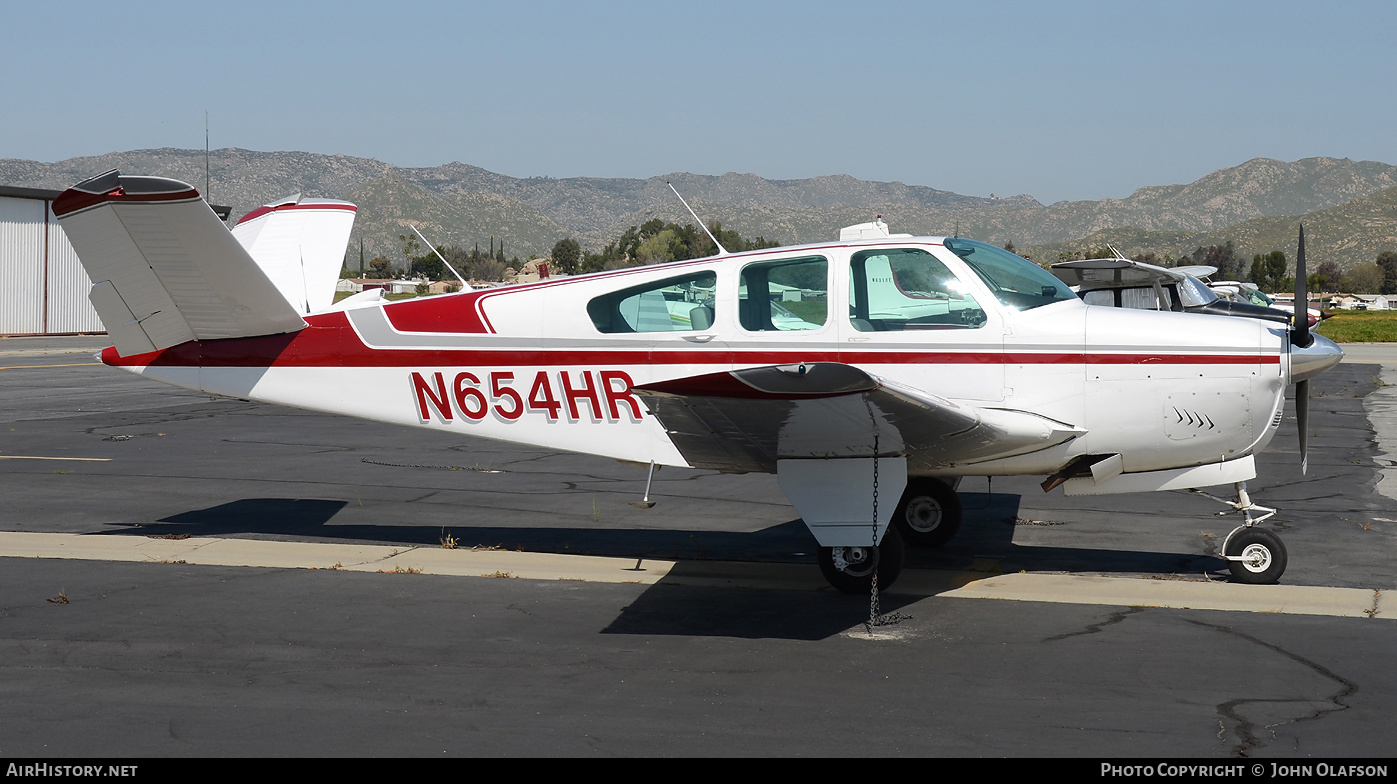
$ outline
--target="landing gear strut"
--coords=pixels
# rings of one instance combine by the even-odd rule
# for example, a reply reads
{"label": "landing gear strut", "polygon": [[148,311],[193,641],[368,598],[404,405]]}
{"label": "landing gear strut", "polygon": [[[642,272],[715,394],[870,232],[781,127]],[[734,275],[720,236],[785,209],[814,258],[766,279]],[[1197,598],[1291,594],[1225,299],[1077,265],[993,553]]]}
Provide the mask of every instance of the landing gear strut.
{"label": "landing gear strut", "polygon": [[[1231,507],[1231,511],[1218,512],[1219,516],[1240,512],[1244,517],[1244,523],[1231,531],[1224,541],[1222,557],[1227,562],[1234,581],[1248,584],[1276,584],[1287,567],[1287,552],[1280,538],[1270,531],[1257,527],[1257,524],[1275,515],[1276,509],[1252,503],[1244,481],[1235,485],[1238,497],[1236,501],[1227,500],[1195,489],[1194,492]],[[1260,516],[1253,517],[1253,511],[1261,512]]]}
{"label": "landing gear strut", "polygon": [[879,546],[821,547],[818,554],[820,568],[827,581],[840,592],[852,594],[867,594],[871,591],[872,576],[876,570],[880,590],[891,586],[900,574],[905,558],[904,543],[895,526],[889,526]]}

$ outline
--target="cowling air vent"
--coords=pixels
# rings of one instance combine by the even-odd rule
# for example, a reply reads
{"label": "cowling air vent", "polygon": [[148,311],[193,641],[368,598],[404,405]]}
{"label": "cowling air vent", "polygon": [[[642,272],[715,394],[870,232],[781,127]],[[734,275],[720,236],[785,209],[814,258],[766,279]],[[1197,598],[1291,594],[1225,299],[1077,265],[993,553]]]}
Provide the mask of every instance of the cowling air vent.
{"label": "cowling air vent", "polygon": [[1212,393],[1201,394],[1190,392],[1169,395],[1165,397],[1162,414],[1164,430],[1167,437],[1176,441],[1200,438],[1216,438],[1250,427],[1249,401],[1243,395]]}

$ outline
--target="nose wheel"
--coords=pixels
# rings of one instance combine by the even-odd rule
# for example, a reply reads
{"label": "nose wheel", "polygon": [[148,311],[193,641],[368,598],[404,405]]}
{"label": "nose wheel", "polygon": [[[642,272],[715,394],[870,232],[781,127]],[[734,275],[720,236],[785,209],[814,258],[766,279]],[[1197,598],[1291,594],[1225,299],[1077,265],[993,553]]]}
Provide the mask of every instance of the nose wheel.
{"label": "nose wheel", "polygon": [[870,592],[873,574],[876,570],[880,590],[891,586],[900,574],[905,558],[905,546],[897,528],[889,526],[879,546],[820,547],[818,555],[820,568],[822,573],[831,586],[844,593],[857,594],[866,594]]}
{"label": "nose wheel", "polygon": [[1287,552],[1280,538],[1270,531],[1254,527],[1243,526],[1233,531],[1224,544],[1224,555],[1234,580],[1248,584],[1276,584],[1287,566]]}

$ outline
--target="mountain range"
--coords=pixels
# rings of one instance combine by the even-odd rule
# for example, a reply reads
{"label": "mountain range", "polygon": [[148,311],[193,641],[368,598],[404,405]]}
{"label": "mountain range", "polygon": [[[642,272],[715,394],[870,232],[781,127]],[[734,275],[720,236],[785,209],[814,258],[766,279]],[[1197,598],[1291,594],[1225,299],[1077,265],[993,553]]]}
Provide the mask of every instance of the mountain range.
{"label": "mountain range", "polygon": [[[1397,250],[1397,165],[1321,157],[1289,162],[1260,158],[1216,171],[1188,184],[1141,187],[1126,198],[1044,204],[1027,195],[1002,198],[967,196],[923,186],[866,181],[842,174],[795,180],[769,180],[753,174],[702,175],[677,173],[647,178],[514,178],[462,163],[407,169],[371,159],[302,152],[261,152],[229,148],[210,152],[208,194],[212,203],[231,205],[235,218],[266,202],[297,192],[313,197],[348,199],[360,207],[351,244],[350,265],[356,266],[360,239],[367,259],[380,254],[401,262],[403,245],[396,238],[414,224],[435,244],[469,246],[503,242],[507,256],[547,255],[556,241],[569,236],[595,251],[629,227],[653,218],[684,223],[693,221],[666,185],[671,181],[706,221],[716,221],[743,234],[793,243],[834,239],[839,227],[884,216],[894,231],[934,235],[955,233],[1002,245],[1010,241],[1039,260],[1054,259],[1059,251],[1111,242],[1128,254],[1147,250],[1178,255],[1197,247],[1232,240],[1245,258],[1279,248],[1292,255],[1296,225],[1306,223],[1312,263],[1334,260],[1343,268],[1372,260],[1380,250]],[[49,163],[0,158],[0,184],[59,189],[109,169],[181,179],[205,191],[205,153],[201,150],[167,148],[113,153]]]}

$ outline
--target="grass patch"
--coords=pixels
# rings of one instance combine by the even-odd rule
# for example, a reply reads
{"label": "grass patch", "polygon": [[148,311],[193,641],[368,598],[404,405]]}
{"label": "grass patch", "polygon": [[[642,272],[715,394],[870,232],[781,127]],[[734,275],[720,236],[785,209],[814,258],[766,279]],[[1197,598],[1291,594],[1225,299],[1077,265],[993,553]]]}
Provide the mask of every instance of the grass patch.
{"label": "grass patch", "polygon": [[1321,323],[1316,331],[1338,343],[1359,342],[1397,342],[1397,311],[1331,311],[1334,315]]}
{"label": "grass patch", "polygon": [[[411,292],[403,293],[384,293],[384,300],[397,301],[415,298],[420,295]],[[357,292],[340,291],[336,291],[334,295],[334,302],[338,302],[352,295]]]}
{"label": "grass patch", "polygon": [[827,302],[815,300],[801,300],[799,301],[780,301],[779,305],[789,311],[794,315],[811,324],[824,325],[828,308]]}

